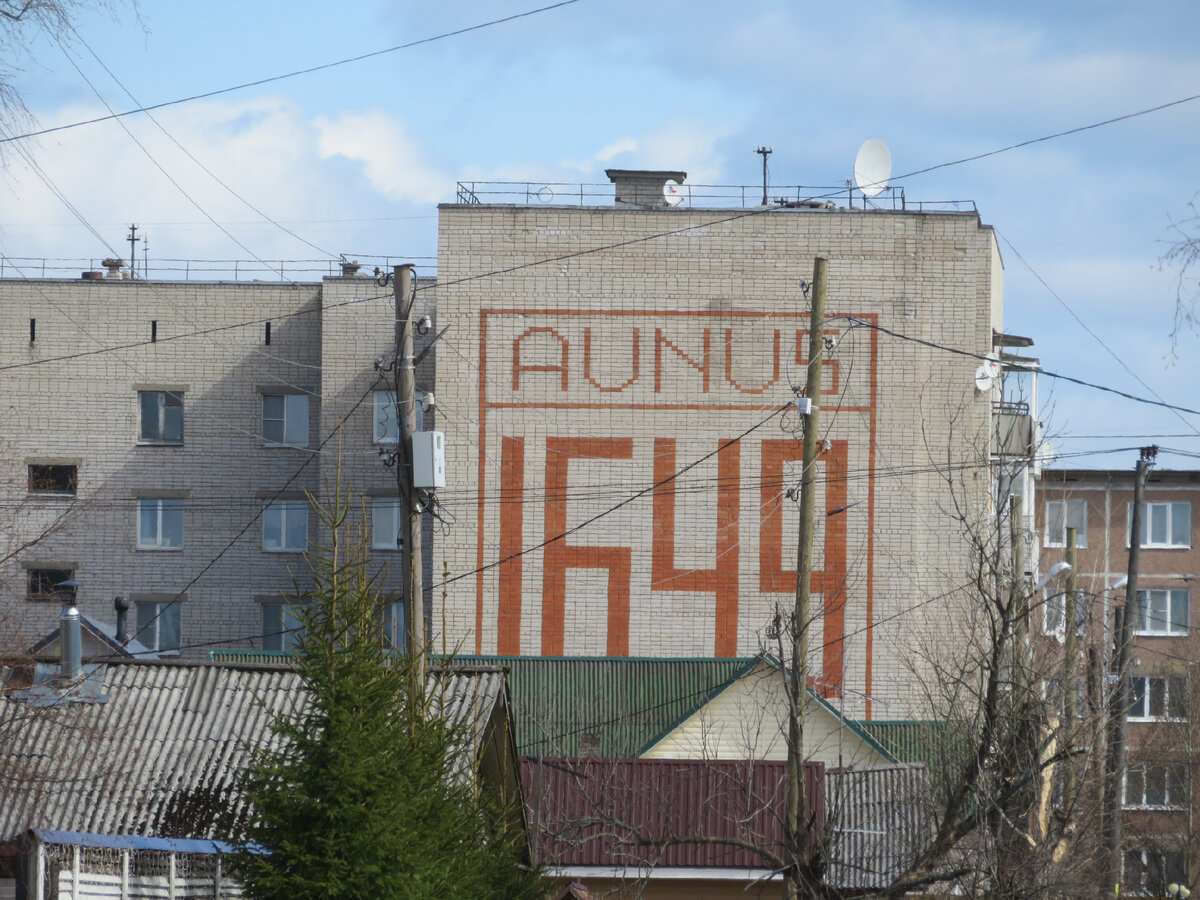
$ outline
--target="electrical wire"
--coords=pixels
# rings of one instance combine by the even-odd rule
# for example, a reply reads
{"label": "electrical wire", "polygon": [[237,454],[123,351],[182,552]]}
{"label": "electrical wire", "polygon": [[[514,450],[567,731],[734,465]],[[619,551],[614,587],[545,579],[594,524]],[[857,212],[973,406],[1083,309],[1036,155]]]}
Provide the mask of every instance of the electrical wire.
{"label": "electrical wire", "polygon": [[0,145],[80,127],[135,115],[264,85],[353,63],[431,43],[568,6],[581,0],[562,0],[560,2],[425,38],[331,62],[189,96],[90,119],[0,138]]}

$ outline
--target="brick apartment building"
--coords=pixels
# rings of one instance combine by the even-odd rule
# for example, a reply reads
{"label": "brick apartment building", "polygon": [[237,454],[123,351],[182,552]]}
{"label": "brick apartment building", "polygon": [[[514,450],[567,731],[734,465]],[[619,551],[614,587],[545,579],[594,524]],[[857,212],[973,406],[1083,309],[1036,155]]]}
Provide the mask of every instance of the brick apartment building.
{"label": "brick apartment building", "polygon": [[968,521],[987,512],[994,483],[989,465],[997,394],[975,386],[980,359],[944,352],[942,345],[982,357],[1002,349],[1002,272],[995,235],[974,210],[846,209],[825,202],[753,209],[703,208],[697,199],[674,208],[662,198],[667,178],[682,183],[685,173],[613,171],[616,202],[530,186],[523,199],[478,186],[439,208],[439,316],[450,329],[439,357],[438,407],[445,411],[451,485],[439,498],[455,519],[436,551],[454,573],[436,629],[449,645],[486,654],[734,657],[772,649],[778,612],[789,613],[795,588],[797,507],[788,494],[800,479],[800,421],[790,405],[805,378],[810,305],[800,281],[811,279],[816,255],[829,259],[825,368],[820,407],[819,511],[813,582],[822,619],[810,642],[816,687],[856,718],[920,716],[930,678],[927,656],[940,640],[959,639],[952,600],[930,603],[961,586],[969,548]]}
{"label": "brick apartment building", "polygon": [[[1002,264],[994,233],[973,209],[840,208],[829,202],[746,208],[719,197],[706,207],[698,192],[674,209],[661,199],[664,181],[683,172],[612,172],[616,199],[556,198],[550,188],[492,204],[482,191],[439,209],[436,370],[418,372],[418,386],[436,390],[436,427],[447,433],[448,485],[440,491],[425,583],[435,651],[531,655],[739,657],[770,649],[794,591],[801,425],[794,404],[805,377],[809,302],[804,289],[818,255],[828,258],[829,282],[821,415],[814,587],[821,621],[810,642],[816,689],[854,719],[920,717],[939,641],[959,642],[953,595],[968,568],[969,528],[992,508],[998,391],[977,386],[981,358],[1004,350]],[[133,602],[142,640],[162,651],[201,655],[210,647],[280,647],[285,614],[279,596],[303,570],[300,548],[318,533],[302,499],[333,481],[340,449],[342,478],[368,498],[373,554],[392,562],[395,478],[378,460],[388,400],[372,363],[392,350],[392,292],[363,277],[332,277],[315,284],[0,279],[5,509],[10,513],[0,606],[7,631],[31,642],[55,626],[47,587],[72,575],[83,612],[111,622],[113,596]],[[1023,405],[1002,415],[1024,424],[1026,450],[1036,410]],[[428,282],[417,310],[433,309]]]}
{"label": "brick apartment building", "polygon": [[[0,620],[6,646],[20,651],[56,626],[62,599],[53,585],[74,579],[81,612],[112,623],[117,595],[131,604],[130,624],[145,644],[163,653],[201,657],[212,647],[286,648],[290,621],[281,595],[307,575],[301,551],[322,533],[304,498],[306,490],[320,497],[339,475],[364,501],[373,557],[390,566],[387,587],[398,588],[396,477],[379,460],[395,427],[393,397],[373,362],[392,351],[395,310],[391,289],[364,277],[331,277],[318,284],[202,283],[90,277],[83,279],[0,279],[0,384],[1,493]],[[433,301],[426,282],[418,309]],[[419,377],[432,381],[432,365],[426,362]],[[393,608],[388,615],[398,628],[403,614]]]}
{"label": "brick apartment building", "polygon": [[[1200,581],[1200,554],[1194,517],[1200,510],[1200,472],[1151,469],[1147,477],[1138,581],[1138,614],[1132,624],[1133,644],[1130,673],[1134,683],[1127,728],[1128,766],[1123,787],[1125,846],[1125,892],[1164,894],[1168,883],[1185,881],[1186,871],[1200,871],[1200,839],[1194,821],[1197,798],[1193,764],[1200,747],[1200,719],[1194,665],[1200,658],[1200,634],[1192,625],[1199,596],[1193,589]],[[1099,690],[1110,663],[1116,612],[1124,603],[1134,482],[1133,470],[1063,470],[1044,470],[1039,490],[1039,516],[1043,570],[1064,557],[1068,526],[1076,529],[1077,586],[1083,596],[1077,616],[1088,621],[1083,651],[1091,663],[1090,691]],[[1064,627],[1063,602],[1052,593],[1040,617],[1041,630],[1048,635],[1060,636]]]}

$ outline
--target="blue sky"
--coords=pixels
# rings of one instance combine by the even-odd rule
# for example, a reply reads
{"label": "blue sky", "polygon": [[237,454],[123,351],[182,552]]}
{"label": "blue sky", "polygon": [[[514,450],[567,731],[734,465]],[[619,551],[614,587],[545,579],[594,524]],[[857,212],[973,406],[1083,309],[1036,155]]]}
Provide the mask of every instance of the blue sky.
{"label": "blue sky", "polygon": [[[431,271],[436,250],[436,203],[453,200],[458,180],[524,180],[605,183],[605,167],[684,169],[691,183],[755,185],[762,177],[755,146],[769,143],[772,184],[830,185],[849,177],[856,148],[869,137],[887,140],[898,175],[1200,93],[1200,10],[1189,0],[976,3],[944,2],[643,2],[582,0],[558,9],[366,60],[166,109],[148,117],[124,120],[145,151],[114,121],[7,144],[0,193],[0,252],[9,257],[94,258],[126,253],[126,226],[137,221],[149,237],[151,258],[292,259],[407,257]],[[1158,266],[1171,230],[1200,186],[1200,100],[1167,110],[902,181],[909,201],[972,200],[999,235],[1006,265],[1006,330],[1032,336],[1045,368],[1133,393],[1200,409],[1200,334],[1183,334],[1172,357],[1173,273]],[[64,49],[44,37],[31,41],[17,82],[41,128],[78,121],[106,112],[86,78],[115,109],[158,103],[363,54],[534,9],[539,2],[395,3],[374,0],[280,5],[216,0],[199,4],[142,1],[139,22],[126,12],[88,14]],[[1183,416],[1047,379],[1042,388],[1055,444],[1067,453],[1149,443],[1152,433],[1164,447],[1200,453],[1200,416]],[[1064,458],[1069,465],[1132,467],[1135,452]],[[1159,459],[1164,468],[1200,468],[1198,459],[1171,454]],[[33,171],[28,157],[79,213],[76,217]]]}

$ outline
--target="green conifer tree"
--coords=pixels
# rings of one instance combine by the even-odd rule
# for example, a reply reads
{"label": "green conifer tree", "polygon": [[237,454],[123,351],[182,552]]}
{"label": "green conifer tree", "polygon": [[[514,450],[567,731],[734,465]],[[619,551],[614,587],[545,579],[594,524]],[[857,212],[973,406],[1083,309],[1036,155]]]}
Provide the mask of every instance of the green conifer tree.
{"label": "green conifer tree", "polygon": [[245,849],[235,858],[235,869],[248,897],[258,900],[373,900],[439,898],[542,898],[541,873],[528,864],[528,850],[520,812],[509,799],[477,786],[472,767],[461,762],[470,738],[437,715],[438,670],[425,679],[416,657],[392,652],[381,624],[384,601],[379,573],[371,573],[362,539],[351,540],[350,505],[340,489],[328,506],[312,505],[330,536],[328,547],[307,554],[315,585],[294,604],[303,631],[293,658],[307,691],[292,710],[280,713],[274,724],[279,746],[262,750],[242,781],[254,818],[237,837]]}

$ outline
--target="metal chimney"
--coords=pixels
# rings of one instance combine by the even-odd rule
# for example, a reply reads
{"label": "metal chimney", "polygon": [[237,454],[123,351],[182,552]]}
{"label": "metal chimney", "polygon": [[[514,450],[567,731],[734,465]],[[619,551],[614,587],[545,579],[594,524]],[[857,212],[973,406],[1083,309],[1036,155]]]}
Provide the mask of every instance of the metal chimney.
{"label": "metal chimney", "polygon": [[129,641],[128,626],[128,613],[130,606],[128,602],[121,596],[114,597],[114,607],[116,611],[116,630],[115,639],[122,647]]}
{"label": "metal chimney", "polygon": [[63,608],[60,630],[60,644],[63,676],[68,680],[73,680],[78,677],[81,667],[81,657],[82,651],[80,613],[76,607],[72,606]]}

